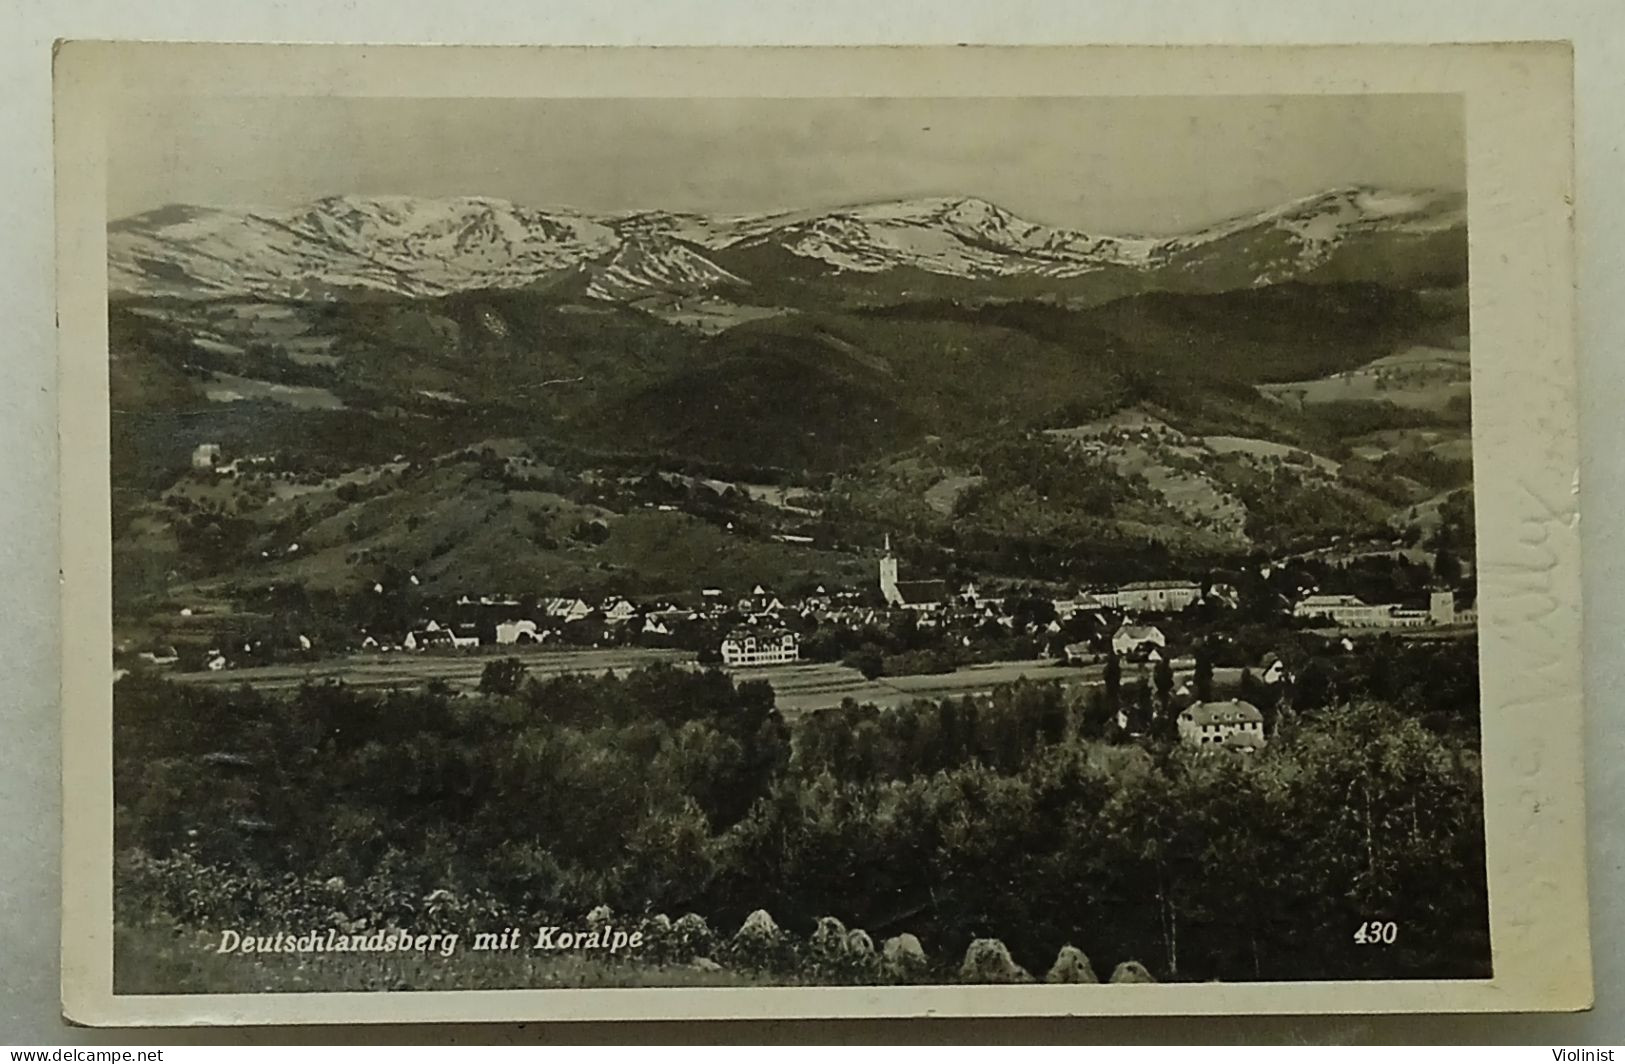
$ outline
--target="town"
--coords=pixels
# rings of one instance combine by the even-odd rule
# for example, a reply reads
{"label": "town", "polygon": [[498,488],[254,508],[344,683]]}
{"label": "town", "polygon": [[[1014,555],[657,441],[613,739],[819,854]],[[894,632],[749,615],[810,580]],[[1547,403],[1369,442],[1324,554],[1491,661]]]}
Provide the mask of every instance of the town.
{"label": "town", "polygon": [[[1073,684],[1114,684],[1124,668],[1156,674],[1179,703],[1178,736],[1186,744],[1252,750],[1265,743],[1261,711],[1244,699],[1209,701],[1212,686],[1197,675],[1218,667],[1264,688],[1282,681],[1293,666],[1281,651],[1291,633],[1312,632],[1337,649],[1352,650],[1354,641],[1386,632],[1441,639],[1471,635],[1477,614],[1467,592],[1437,583],[1404,601],[1370,603],[1355,593],[1322,591],[1315,577],[1336,580],[1336,567],[1287,562],[1187,579],[1163,579],[1051,592],[1017,584],[993,589],[931,577],[906,579],[888,536],[880,546],[872,584],[856,587],[815,587],[797,595],[756,584],[742,594],[707,586],[682,600],[606,597],[464,594],[448,599],[419,598],[414,574],[364,587],[348,612],[373,618],[344,634],[212,628],[207,606],[182,607],[167,639],[155,639],[139,649],[119,647],[120,674],[131,669],[176,671],[182,677],[249,679],[256,668],[331,659],[485,657],[553,651],[558,657],[610,648],[644,649],[771,680],[791,665],[842,665],[870,680],[1024,663],[1079,667],[1062,677]],[[1118,711],[1118,728],[1137,734],[1131,706]]]}

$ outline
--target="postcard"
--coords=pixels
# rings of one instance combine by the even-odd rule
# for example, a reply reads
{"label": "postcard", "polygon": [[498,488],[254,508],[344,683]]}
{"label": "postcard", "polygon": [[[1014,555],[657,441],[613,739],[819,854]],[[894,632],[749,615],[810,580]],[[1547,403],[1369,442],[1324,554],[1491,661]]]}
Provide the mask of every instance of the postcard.
{"label": "postcard", "polygon": [[1569,49],[1555,44],[1322,47],[572,49],[63,42],[56,57],[64,637],[64,1014],[86,1024],[1575,1010],[1591,1002],[1582,806]]}

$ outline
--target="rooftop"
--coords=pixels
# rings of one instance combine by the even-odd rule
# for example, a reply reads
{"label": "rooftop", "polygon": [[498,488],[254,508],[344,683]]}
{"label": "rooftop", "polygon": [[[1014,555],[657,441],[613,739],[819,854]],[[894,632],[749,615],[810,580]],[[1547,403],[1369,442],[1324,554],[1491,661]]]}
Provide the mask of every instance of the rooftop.
{"label": "rooftop", "polygon": [[1180,716],[1200,725],[1255,723],[1263,723],[1262,713],[1251,703],[1237,699],[1223,701],[1199,702],[1187,708]]}
{"label": "rooftop", "polygon": [[939,601],[947,597],[950,592],[946,581],[939,579],[928,579],[926,580],[898,580],[897,585],[898,590],[906,601],[918,602]]}
{"label": "rooftop", "polygon": [[741,626],[732,630],[727,634],[726,639],[735,640],[753,637],[759,639],[774,639],[794,635],[789,629],[755,626]]}
{"label": "rooftop", "polygon": [[1120,586],[1117,590],[1122,591],[1155,590],[1177,589],[1190,590],[1200,590],[1200,585],[1194,581],[1182,580],[1154,580],[1127,583]]}

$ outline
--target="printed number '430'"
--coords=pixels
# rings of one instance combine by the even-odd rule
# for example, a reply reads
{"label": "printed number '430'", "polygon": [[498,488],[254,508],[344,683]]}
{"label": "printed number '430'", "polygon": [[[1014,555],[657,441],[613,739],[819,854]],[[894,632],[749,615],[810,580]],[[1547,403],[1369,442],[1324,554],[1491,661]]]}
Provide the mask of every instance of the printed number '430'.
{"label": "printed number '430'", "polygon": [[1397,923],[1390,921],[1370,921],[1360,924],[1353,936],[1353,941],[1360,945],[1391,945],[1397,940]]}

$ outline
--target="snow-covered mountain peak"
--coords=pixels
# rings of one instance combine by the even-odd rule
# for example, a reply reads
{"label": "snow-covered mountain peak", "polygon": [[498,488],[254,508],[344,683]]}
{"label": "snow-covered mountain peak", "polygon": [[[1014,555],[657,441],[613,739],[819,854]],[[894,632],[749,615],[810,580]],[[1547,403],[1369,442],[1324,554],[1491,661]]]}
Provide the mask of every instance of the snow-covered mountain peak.
{"label": "snow-covered mountain peak", "polygon": [[998,216],[1010,217],[1004,209],[984,199],[964,196],[932,196],[883,201],[840,208],[830,212],[844,214],[870,221],[921,224],[960,221],[975,222]]}
{"label": "snow-covered mountain peak", "polygon": [[344,290],[371,289],[416,296],[439,295],[471,288],[521,286],[611,251],[619,241],[612,229],[580,213],[536,210],[493,199],[347,195],[329,197],[295,208],[196,211],[166,207],[109,228],[110,288],[135,294],[198,297],[249,295],[268,298],[323,298]]}
{"label": "snow-covered mountain peak", "polygon": [[1028,220],[976,196],[926,196],[832,208],[729,216],[655,209],[595,214],[568,208],[533,208],[490,197],[431,198],[399,195],[337,195],[289,208],[239,210],[173,205],[109,225],[109,282],[114,293],[200,298],[239,294],[264,298],[332,298],[348,290],[371,289],[423,297],[476,288],[525,286],[573,269],[587,271],[591,296],[609,301],[751,283],[729,266],[733,253],[771,247],[839,273],[880,273],[901,268],[961,279],[1033,277],[1060,282],[1105,270],[1211,269],[1213,256],[1242,257],[1242,283],[1271,283],[1317,268],[1350,240],[1384,233],[1419,239],[1465,226],[1464,197],[1459,193],[1414,192],[1355,186],[1329,190],[1176,237],[1105,236]]}
{"label": "snow-covered mountain peak", "polygon": [[723,284],[745,285],[744,281],[686,245],[657,232],[644,232],[626,238],[605,266],[595,269],[587,291],[588,297],[609,301],[629,302],[655,295],[695,294]]}

